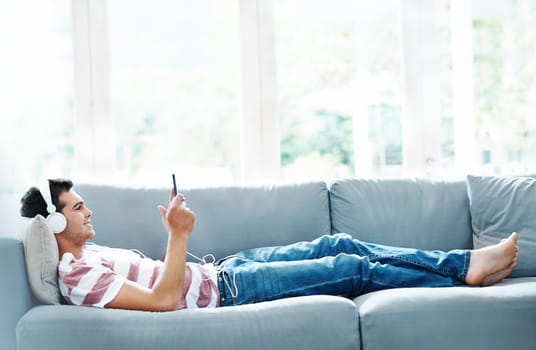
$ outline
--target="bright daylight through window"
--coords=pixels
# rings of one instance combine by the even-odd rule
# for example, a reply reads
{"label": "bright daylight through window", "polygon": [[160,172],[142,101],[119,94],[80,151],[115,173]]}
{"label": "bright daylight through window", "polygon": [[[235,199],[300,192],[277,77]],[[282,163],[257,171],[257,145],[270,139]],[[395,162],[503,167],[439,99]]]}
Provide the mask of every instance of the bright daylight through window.
{"label": "bright daylight through window", "polygon": [[33,183],[40,174],[53,172],[71,175],[75,144],[74,135],[74,97],[73,52],[70,1],[23,1],[0,4],[0,45],[2,52],[0,56],[0,109],[2,124],[0,131],[0,153],[2,164],[0,168],[0,194],[20,193],[29,183]]}
{"label": "bright daylight through window", "polygon": [[71,177],[80,182],[103,182],[140,186],[166,186],[170,172],[176,172],[180,186],[196,186],[303,181],[348,176],[394,177],[398,176],[457,177],[470,173],[507,174],[535,173],[536,155],[536,64],[536,1],[386,0],[367,2],[348,0],[158,0],[153,2],[114,0],[23,0],[1,5],[0,18],[0,104],[3,124],[0,135],[2,161],[0,195],[18,195],[30,184],[49,174]]}

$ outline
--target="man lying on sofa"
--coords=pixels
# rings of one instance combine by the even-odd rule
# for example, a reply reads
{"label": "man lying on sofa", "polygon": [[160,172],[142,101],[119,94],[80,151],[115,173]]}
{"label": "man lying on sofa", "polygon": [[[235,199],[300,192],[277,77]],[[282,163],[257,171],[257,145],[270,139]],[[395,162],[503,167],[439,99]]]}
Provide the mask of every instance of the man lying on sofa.
{"label": "man lying on sofa", "polygon": [[361,242],[345,234],[339,234],[322,236],[311,242],[300,242],[288,246],[259,248],[240,252],[220,260],[215,264],[186,262],[187,244],[195,223],[195,214],[187,207],[183,194],[170,193],[168,207],[159,206],[163,226],[169,234],[165,258],[161,261],[142,257],[128,250],[110,248],[87,243],[96,235],[91,223],[92,213],[80,195],[76,193],[70,180],[48,180],[48,188],[30,188],[22,198],[21,216],[31,218],[40,215],[47,217],[56,239],[59,251],[59,284],[62,295],[68,303],[75,305],[157,311],[166,311],[186,308],[226,306],[259,302],[294,296],[321,294],[355,296],[378,290],[401,287],[440,287],[465,285],[482,286],[494,284],[506,278],[516,265],[518,256],[517,233],[513,233],[506,239],[495,245],[475,250],[429,251],[391,247]]}

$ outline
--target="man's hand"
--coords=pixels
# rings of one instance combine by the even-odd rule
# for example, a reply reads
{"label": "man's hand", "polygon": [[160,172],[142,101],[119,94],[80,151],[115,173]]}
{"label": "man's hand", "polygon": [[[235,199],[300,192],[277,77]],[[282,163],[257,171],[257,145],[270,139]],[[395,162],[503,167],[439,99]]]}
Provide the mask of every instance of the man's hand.
{"label": "man's hand", "polygon": [[188,208],[185,204],[186,204],[184,195],[180,193],[175,197],[172,189],[170,192],[168,210],[159,204],[158,209],[161,215],[163,226],[170,235],[184,235],[188,238],[191,234],[195,223],[195,213]]}

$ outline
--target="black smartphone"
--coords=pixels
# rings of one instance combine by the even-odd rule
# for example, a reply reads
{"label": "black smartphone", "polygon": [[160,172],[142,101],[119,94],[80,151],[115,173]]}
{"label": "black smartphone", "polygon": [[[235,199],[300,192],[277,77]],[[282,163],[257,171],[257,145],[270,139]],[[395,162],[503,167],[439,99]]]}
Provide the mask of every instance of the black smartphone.
{"label": "black smartphone", "polygon": [[176,183],[175,174],[172,174],[173,187],[174,195],[175,196],[177,196],[177,190]]}

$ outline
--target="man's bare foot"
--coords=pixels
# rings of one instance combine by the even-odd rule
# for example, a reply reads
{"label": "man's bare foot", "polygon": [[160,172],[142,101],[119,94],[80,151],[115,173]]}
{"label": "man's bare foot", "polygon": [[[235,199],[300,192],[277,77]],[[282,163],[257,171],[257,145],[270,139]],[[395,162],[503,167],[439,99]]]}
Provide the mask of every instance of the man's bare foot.
{"label": "man's bare foot", "polygon": [[495,273],[484,278],[480,285],[483,286],[489,286],[497,283],[502,281],[505,278],[509,276],[513,269],[517,264],[517,261],[514,261],[509,267],[501,271]]}
{"label": "man's bare foot", "polygon": [[506,239],[495,245],[471,251],[471,258],[469,267],[465,282],[470,285],[488,285],[496,283],[505,278],[510,274],[517,261],[518,248],[517,243],[518,236],[515,231]]}

